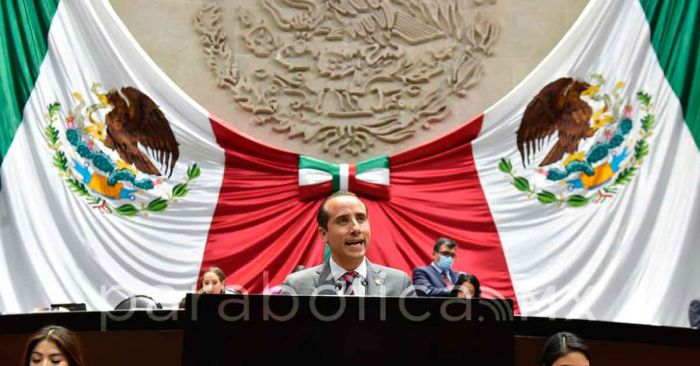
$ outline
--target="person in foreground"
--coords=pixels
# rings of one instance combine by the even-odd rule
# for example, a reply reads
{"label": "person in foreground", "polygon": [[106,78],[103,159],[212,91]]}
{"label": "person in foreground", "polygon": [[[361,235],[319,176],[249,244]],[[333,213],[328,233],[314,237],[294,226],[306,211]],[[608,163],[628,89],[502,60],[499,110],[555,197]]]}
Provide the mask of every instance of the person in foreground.
{"label": "person in foreground", "polygon": [[433,297],[449,297],[459,274],[459,273],[451,269],[452,264],[457,253],[457,246],[454,240],[444,237],[436,239],[433,250],[433,263],[423,267],[418,267],[413,270],[413,280],[418,296]]}
{"label": "person in foreground", "polygon": [[581,338],[574,334],[566,332],[560,332],[550,337],[544,346],[537,366],[590,366],[590,352],[588,347]]}
{"label": "person in foreground", "polygon": [[76,336],[69,330],[60,326],[46,326],[38,331],[29,339],[25,348],[25,352],[22,366],[83,366],[84,364],[80,344]]}
{"label": "person in foreground", "polygon": [[365,257],[371,238],[371,231],[367,207],[355,194],[345,191],[338,191],[327,198],[321,206],[317,215],[318,232],[331,249],[331,256],[327,263],[290,274],[283,283],[286,294],[301,295],[343,295],[366,296],[414,297],[415,293],[408,275],[401,271],[372,263]]}

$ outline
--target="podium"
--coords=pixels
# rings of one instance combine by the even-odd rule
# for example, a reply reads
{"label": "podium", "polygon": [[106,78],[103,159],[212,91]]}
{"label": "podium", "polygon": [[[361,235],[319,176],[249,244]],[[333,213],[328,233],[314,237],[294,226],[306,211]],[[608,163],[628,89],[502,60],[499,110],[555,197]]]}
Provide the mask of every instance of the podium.
{"label": "podium", "polygon": [[[315,298],[315,316],[311,311],[312,298],[297,298],[299,309],[292,319],[273,321],[263,319],[265,306],[269,307],[268,317],[287,315],[294,305],[292,297],[239,296],[211,295],[191,303],[198,307],[187,310],[150,310],[91,312],[60,312],[0,315],[0,365],[19,365],[27,338],[40,327],[51,324],[61,325],[72,329],[80,339],[87,364],[104,366],[193,365],[269,364],[273,362],[302,360],[307,365],[322,364],[341,365],[359,361],[368,364],[381,363],[385,365],[432,363],[458,360],[460,365],[502,365],[533,366],[547,338],[558,331],[569,331],[579,335],[590,345],[595,364],[649,366],[670,364],[695,364],[700,357],[700,331],[695,329],[585,320],[555,319],[532,317],[509,320],[507,302],[488,300],[454,303],[447,299],[423,298],[404,300],[404,314],[420,315],[429,310],[434,317],[420,321],[406,318],[402,313],[400,299],[346,298],[344,311],[339,313],[340,298]],[[248,319],[235,319],[245,305],[249,305]],[[218,319],[219,306],[228,318]],[[454,318],[438,318],[444,305],[444,313]],[[336,314],[338,319],[318,317]]]}
{"label": "podium", "polygon": [[335,296],[188,295],[183,325],[183,366],[276,365],[284,363],[355,365],[362,363],[389,365],[424,365],[440,361],[455,362],[461,365],[498,366],[514,365],[514,325],[511,300],[470,300],[423,298],[342,297]]}

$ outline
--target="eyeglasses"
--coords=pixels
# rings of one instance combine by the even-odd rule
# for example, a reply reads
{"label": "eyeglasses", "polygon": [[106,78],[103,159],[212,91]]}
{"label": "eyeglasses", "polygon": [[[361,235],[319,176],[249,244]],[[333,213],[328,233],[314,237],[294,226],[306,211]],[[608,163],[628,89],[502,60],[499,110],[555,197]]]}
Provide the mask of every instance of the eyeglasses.
{"label": "eyeglasses", "polygon": [[441,255],[454,258],[456,255],[456,253],[454,252],[447,251],[443,251],[438,253],[441,254]]}

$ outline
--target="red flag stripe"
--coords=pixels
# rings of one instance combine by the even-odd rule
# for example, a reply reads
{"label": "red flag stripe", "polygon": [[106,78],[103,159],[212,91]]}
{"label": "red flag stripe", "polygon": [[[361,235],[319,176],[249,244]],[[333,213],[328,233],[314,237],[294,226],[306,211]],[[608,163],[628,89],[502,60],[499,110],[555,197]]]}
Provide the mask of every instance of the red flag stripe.
{"label": "red flag stripe", "polygon": [[[368,256],[373,262],[401,269],[410,274],[415,267],[428,264],[432,257],[432,247],[436,237],[447,236],[456,240],[460,248],[453,269],[476,274],[484,286],[505,297],[516,299],[500,240],[478,177],[470,143],[480,132],[483,116],[479,116],[459,129],[434,141],[390,158],[391,180],[389,201],[361,197],[368,207],[372,233]],[[324,197],[309,201],[303,199],[298,186],[298,155],[259,143],[234,131],[212,117],[212,126],[219,144],[226,152],[226,166],[219,199],[205,249],[202,267],[219,266],[228,274],[227,285],[238,285],[253,293],[261,293],[264,287],[279,284],[297,264],[312,265],[320,264],[324,246],[317,233],[315,214]],[[350,185],[357,187],[353,164]]]}

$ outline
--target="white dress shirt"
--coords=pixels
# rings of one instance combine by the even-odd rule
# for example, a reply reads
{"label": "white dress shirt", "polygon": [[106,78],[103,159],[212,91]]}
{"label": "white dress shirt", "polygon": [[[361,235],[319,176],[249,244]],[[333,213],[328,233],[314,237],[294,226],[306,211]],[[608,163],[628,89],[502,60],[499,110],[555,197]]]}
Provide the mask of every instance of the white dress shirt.
{"label": "white dress shirt", "polygon": [[345,280],[343,277],[345,273],[352,271],[358,272],[358,275],[354,278],[353,285],[354,296],[365,296],[366,292],[367,274],[367,268],[366,257],[357,268],[349,271],[337,264],[332,257],[329,260],[331,272],[334,280],[338,283],[339,281],[343,284],[341,289],[337,290],[339,295],[343,295],[346,289]]}

